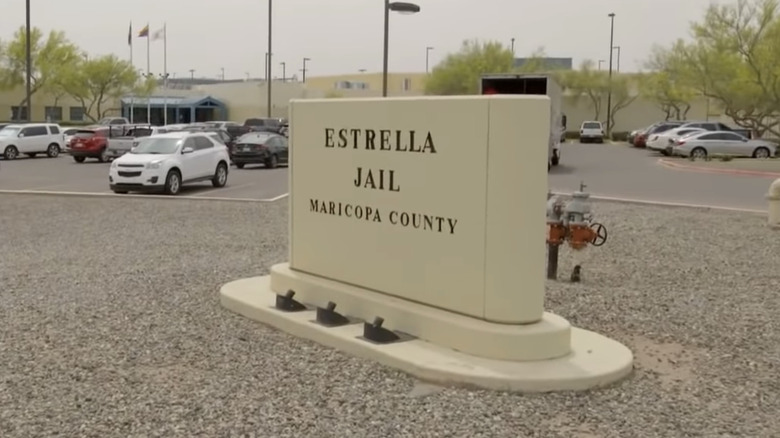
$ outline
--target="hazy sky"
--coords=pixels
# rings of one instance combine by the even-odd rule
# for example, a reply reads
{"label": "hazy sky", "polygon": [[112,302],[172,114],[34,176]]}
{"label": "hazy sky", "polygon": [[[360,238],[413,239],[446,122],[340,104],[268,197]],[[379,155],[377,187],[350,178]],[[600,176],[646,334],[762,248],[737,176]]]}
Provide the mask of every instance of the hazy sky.
{"label": "hazy sky", "polygon": [[[699,20],[711,0],[418,0],[422,12],[415,15],[390,14],[390,71],[425,71],[425,46],[433,46],[431,65],[458,48],[464,39],[497,40],[508,44],[514,36],[516,56],[526,56],[541,45],[549,56],[573,57],[578,65],[583,59],[607,59],[609,44],[609,12],[615,12],[615,45],[622,46],[621,70],[640,70],[653,44],[664,44],[688,35],[690,21]],[[64,30],[69,38],[92,55],[113,53],[129,59],[130,52],[127,42],[128,25],[132,19],[134,31],[134,62],[141,69],[146,69],[146,40],[135,37],[148,20],[153,31],[168,23],[168,71],[182,77],[194,68],[198,77],[218,77],[223,67],[228,78],[243,78],[248,71],[253,77],[262,77],[267,43],[267,20],[268,0],[32,0],[32,25],[46,30]],[[356,72],[361,69],[382,71],[383,0],[275,0],[274,5],[274,76],[282,76],[280,62],[286,62],[288,77],[300,70],[303,57],[311,58],[308,74],[313,76]],[[0,19],[0,40],[7,40],[25,21],[25,0],[2,0]],[[159,41],[151,44],[151,71],[161,74],[163,65],[163,43]]]}

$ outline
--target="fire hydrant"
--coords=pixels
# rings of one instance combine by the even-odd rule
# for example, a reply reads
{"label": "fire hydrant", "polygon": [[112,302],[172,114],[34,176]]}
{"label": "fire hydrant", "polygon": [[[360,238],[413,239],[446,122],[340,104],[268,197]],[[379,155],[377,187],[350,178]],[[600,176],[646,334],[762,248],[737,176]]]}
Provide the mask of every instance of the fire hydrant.
{"label": "fire hydrant", "polygon": [[780,179],[776,179],[770,186],[766,197],[768,201],[768,226],[773,229],[780,229]]}
{"label": "fire hydrant", "polygon": [[[586,185],[580,184],[580,190],[572,194],[572,198],[567,204],[552,195],[548,195],[547,212],[548,235],[547,236],[548,254],[547,279],[557,279],[557,273],[559,246],[567,240],[571,249],[577,251],[584,249],[589,245],[598,247],[605,244],[608,236],[606,228],[603,224],[593,222],[589,199],[590,195],[584,191]],[[581,267],[577,264],[572,275],[572,281],[578,281]]]}

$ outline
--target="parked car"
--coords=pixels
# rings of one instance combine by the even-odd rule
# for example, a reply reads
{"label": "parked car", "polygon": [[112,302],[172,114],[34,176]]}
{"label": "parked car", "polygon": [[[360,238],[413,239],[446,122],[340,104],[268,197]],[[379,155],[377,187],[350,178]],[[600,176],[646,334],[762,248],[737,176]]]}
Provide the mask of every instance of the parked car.
{"label": "parked car", "polygon": [[692,133],[705,132],[705,130],[700,128],[687,128],[681,127],[672,129],[652,135],[646,142],[646,147],[651,150],[659,152],[665,155],[670,155],[672,151],[672,144],[678,139]]}
{"label": "parked car", "polygon": [[10,124],[6,123],[0,123],[0,130],[1,130]]}
{"label": "parked car", "polygon": [[662,121],[664,122],[659,122],[652,125],[645,130],[637,134],[634,140],[633,144],[635,147],[642,148],[646,147],[646,143],[648,138],[653,134],[667,131],[671,129],[676,128],[684,124],[686,122],[676,121]]}
{"label": "parked car", "polygon": [[229,132],[225,129],[211,127],[205,126],[207,127],[194,127],[188,130],[191,132],[201,132],[205,133],[226,146],[228,148],[228,152],[232,159],[232,150],[234,145],[235,137],[229,134]]}
{"label": "parked car", "polygon": [[112,191],[122,194],[130,192],[163,192],[170,195],[175,195],[179,193],[183,185],[210,180],[214,187],[224,187],[227,183],[229,163],[227,148],[204,133],[183,131],[144,137],[133,150],[112,162],[109,172],[109,186]]}
{"label": "parked car", "polygon": [[273,132],[279,134],[281,130],[283,119],[275,118],[250,118],[245,120],[244,126],[251,128],[252,131],[258,131]]}
{"label": "parked car", "polygon": [[235,141],[232,157],[233,161],[237,168],[241,169],[247,164],[264,164],[266,168],[275,168],[279,164],[288,164],[289,152],[288,140],[284,136],[268,132],[252,132],[242,136]]}
{"label": "parked car", "polygon": [[107,144],[107,149],[106,154],[109,159],[117,158],[129,152],[132,148],[138,144],[139,138],[162,134],[168,132],[166,128],[147,125],[135,126],[127,126],[125,130],[119,136],[112,133],[109,137]]}
{"label": "parked car", "polygon": [[88,158],[94,158],[101,162],[107,162],[111,159],[107,154],[108,139],[110,131],[110,126],[95,126],[97,127],[79,129],[72,137],[69,147],[69,153],[77,163],[82,163]]}
{"label": "parked car", "polygon": [[99,120],[96,124],[101,126],[116,125],[126,125],[131,123],[127,118],[121,117],[106,117]]}
{"label": "parked car", "polygon": [[777,145],[765,140],[750,140],[736,133],[729,131],[705,131],[685,136],[677,140],[673,148],[673,155],[702,159],[714,154],[721,154],[740,157],[767,158],[776,156]]}
{"label": "parked car", "polygon": [[84,128],[76,127],[61,127],[64,137],[64,147],[62,152],[69,153],[69,146],[72,139],[75,134],[79,130]]}
{"label": "parked car", "polygon": [[31,124],[13,124],[5,126],[0,132],[0,150],[6,160],[12,160],[16,158],[21,154],[25,154],[29,157],[34,157],[38,154],[44,153],[51,158],[56,158],[64,148],[64,136],[59,126],[55,124],[41,123],[33,123]]}
{"label": "parked car", "polygon": [[687,121],[679,128],[697,128],[702,129],[708,131],[734,131],[731,127],[719,122],[703,121]]}
{"label": "parked car", "polygon": [[585,143],[594,142],[603,143],[604,139],[604,130],[601,122],[595,121],[586,121],[582,123],[580,131],[580,142]]}

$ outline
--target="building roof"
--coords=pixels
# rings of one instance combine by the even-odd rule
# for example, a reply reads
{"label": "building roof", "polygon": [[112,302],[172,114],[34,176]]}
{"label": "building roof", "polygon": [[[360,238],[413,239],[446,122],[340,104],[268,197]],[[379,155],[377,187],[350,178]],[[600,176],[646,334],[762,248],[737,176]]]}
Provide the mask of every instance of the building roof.
{"label": "building roof", "polygon": [[226,106],[223,102],[210,96],[182,97],[176,97],[154,96],[148,98],[144,97],[132,97],[129,96],[121,98],[121,103],[127,105],[131,104],[139,106],[145,106],[148,104],[152,106],[163,106],[167,104],[169,106],[197,106],[220,107]]}

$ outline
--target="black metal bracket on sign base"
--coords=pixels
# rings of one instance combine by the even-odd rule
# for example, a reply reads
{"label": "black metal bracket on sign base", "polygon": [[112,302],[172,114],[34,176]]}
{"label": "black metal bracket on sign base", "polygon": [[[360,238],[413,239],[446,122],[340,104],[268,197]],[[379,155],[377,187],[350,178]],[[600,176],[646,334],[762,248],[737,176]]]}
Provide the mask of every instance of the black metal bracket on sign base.
{"label": "black metal bracket on sign base", "polygon": [[293,298],[296,293],[292,290],[288,290],[285,295],[276,294],[275,308],[282,311],[289,312],[296,312],[306,310],[306,306]]}
{"label": "black metal bracket on sign base", "polygon": [[336,304],[332,302],[328,302],[326,308],[318,307],[316,311],[316,321],[321,324],[327,327],[336,327],[346,325],[350,323],[349,319],[345,316],[335,311]]}
{"label": "black metal bracket on sign base", "polygon": [[373,323],[364,322],[364,332],[363,337],[367,340],[382,344],[388,344],[400,340],[400,336],[392,331],[382,327],[384,319],[380,317],[376,317]]}

